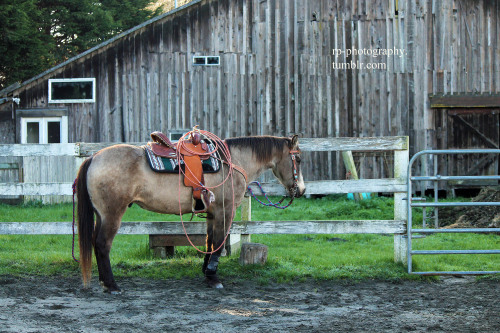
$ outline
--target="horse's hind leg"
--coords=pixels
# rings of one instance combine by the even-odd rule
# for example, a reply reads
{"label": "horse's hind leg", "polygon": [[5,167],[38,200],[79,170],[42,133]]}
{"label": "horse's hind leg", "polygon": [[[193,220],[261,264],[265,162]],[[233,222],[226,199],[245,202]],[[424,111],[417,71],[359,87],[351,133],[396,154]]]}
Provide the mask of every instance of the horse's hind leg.
{"label": "horse's hind leg", "polygon": [[94,233],[93,240],[94,252],[96,256],[96,260],[98,268],[99,278],[100,283],[102,284],[103,279],[103,274],[104,270],[102,266],[102,261],[98,255],[97,256],[98,250],[98,249],[96,245],[96,236],[99,234],[101,225],[101,219],[100,215],[96,212],[96,219]]}
{"label": "horse's hind leg", "polygon": [[120,219],[102,218],[102,219],[98,217],[101,223],[96,224],[96,231],[94,248],[99,274],[99,279],[105,291],[113,294],[121,292],[114,279],[111,267],[109,256],[113,240],[120,226]]}

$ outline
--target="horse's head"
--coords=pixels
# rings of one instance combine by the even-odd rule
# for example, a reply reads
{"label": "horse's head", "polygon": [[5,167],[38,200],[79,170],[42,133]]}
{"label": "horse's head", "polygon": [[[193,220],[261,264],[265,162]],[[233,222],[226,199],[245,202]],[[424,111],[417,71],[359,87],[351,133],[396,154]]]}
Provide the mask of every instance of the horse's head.
{"label": "horse's head", "polygon": [[273,173],[286,188],[290,196],[295,197],[299,197],[303,195],[306,190],[301,170],[301,162],[300,151],[298,145],[298,135],[294,135],[292,138],[288,139],[288,145],[284,148],[282,157],[272,168]]}

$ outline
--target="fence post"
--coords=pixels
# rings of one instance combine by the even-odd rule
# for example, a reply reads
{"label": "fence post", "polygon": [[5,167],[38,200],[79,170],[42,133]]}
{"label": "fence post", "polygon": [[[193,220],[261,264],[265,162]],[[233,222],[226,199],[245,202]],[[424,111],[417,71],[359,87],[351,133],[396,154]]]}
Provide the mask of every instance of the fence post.
{"label": "fence post", "polygon": [[[409,158],[408,143],[405,150],[394,150],[394,178],[405,180],[407,178]],[[406,236],[406,234],[394,234],[394,262],[406,264],[407,262],[407,252],[408,246]],[[394,220],[403,220],[409,223],[405,198],[406,198],[407,192],[394,192]]]}
{"label": "fence post", "polygon": [[[245,195],[242,201],[241,206],[241,220],[244,221],[251,221],[251,197],[246,195]],[[241,234],[240,242],[241,244],[246,243],[250,243],[251,241],[251,235],[247,234]]]}
{"label": "fence post", "polygon": [[[349,179],[359,180],[357,179],[359,179],[357,171],[355,165],[352,153],[352,151],[342,151],[342,155],[344,163],[346,170],[350,175]],[[356,202],[357,202],[363,199],[363,194],[361,193],[353,193],[353,196]]]}

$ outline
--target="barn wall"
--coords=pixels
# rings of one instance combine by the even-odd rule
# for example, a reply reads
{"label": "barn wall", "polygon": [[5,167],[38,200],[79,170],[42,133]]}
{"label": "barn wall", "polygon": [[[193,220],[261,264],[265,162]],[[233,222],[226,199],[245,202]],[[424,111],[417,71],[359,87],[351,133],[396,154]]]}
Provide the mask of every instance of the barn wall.
{"label": "barn wall", "polygon": [[[428,103],[428,94],[442,92],[500,92],[500,59],[498,41],[500,32],[499,1],[477,0],[399,0],[397,9],[394,0],[312,1],[293,0],[287,1],[209,0],[198,2],[148,25],[18,90],[22,108],[47,107],[47,78],[97,77],[97,103],[63,105],[70,108],[70,142],[83,141],[147,141],[151,131],[194,127],[198,125],[223,137],[263,134],[284,135],[299,133],[306,137],[410,135],[411,153],[436,146],[435,116]],[[306,179],[337,179],[345,177],[342,160],[334,152],[307,155]],[[392,163],[392,155],[356,154],[361,178],[389,176],[386,165]],[[345,53],[336,59],[332,54],[333,49],[405,49],[405,56],[382,56],[375,58],[363,55],[346,58]],[[331,68],[333,62],[374,62],[386,64],[386,69],[355,70]],[[192,66],[192,55],[220,55],[221,66]]]}
{"label": "barn wall", "polygon": [[12,143],[16,143],[16,128],[14,118],[14,107],[13,102],[9,102],[0,104],[0,143],[4,143],[7,144]]}

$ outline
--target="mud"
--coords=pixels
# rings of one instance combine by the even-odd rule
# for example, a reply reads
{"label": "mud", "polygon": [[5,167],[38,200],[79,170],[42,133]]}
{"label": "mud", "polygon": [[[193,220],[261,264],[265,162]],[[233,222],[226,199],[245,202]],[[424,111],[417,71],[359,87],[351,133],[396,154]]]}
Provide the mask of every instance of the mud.
{"label": "mud", "polygon": [[500,286],[498,281],[484,280],[476,281],[472,278],[443,278],[438,282],[406,282],[396,283],[371,281],[358,283],[337,281],[260,285],[250,281],[225,280],[225,290],[208,289],[200,280],[170,280],[120,279],[124,292],[120,295],[103,294],[95,279],[92,288],[83,290],[79,278],[13,277],[0,275],[0,332],[177,332],[181,331],[204,332],[271,332],[278,331],[303,332],[500,332]]}

